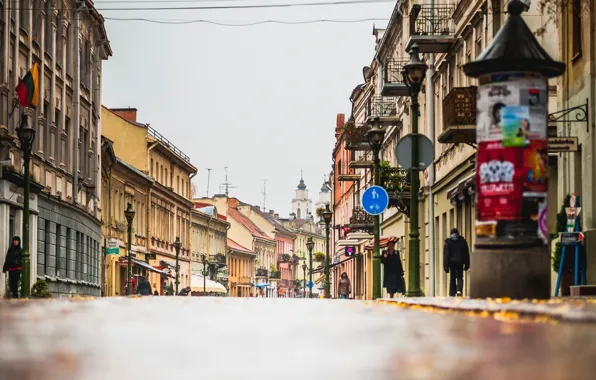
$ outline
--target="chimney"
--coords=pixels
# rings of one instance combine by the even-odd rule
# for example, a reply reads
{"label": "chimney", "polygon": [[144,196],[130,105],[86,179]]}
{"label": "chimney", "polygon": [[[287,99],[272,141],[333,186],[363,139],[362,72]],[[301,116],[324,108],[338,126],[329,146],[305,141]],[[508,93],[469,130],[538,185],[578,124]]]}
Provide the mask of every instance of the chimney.
{"label": "chimney", "polygon": [[109,109],[113,112],[123,118],[131,122],[136,123],[137,121],[137,110],[136,108],[132,108],[128,107],[130,108],[115,108]]}
{"label": "chimney", "polygon": [[274,210],[269,210],[269,214],[274,215]]}
{"label": "chimney", "polygon": [[335,133],[336,139],[339,138],[339,137],[343,131],[343,127],[345,123],[345,114],[337,114],[336,121],[336,126]]}

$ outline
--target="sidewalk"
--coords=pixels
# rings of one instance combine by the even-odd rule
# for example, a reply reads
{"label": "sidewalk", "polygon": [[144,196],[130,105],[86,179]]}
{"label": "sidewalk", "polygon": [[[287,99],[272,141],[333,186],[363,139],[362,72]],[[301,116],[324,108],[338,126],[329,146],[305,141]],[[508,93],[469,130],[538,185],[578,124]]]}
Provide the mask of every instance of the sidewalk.
{"label": "sidewalk", "polygon": [[380,299],[375,302],[387,304],[394,304],[399,307],[424,311],[444,313],[451,312],[480,317],[491,317],[502,320],[519,320],[530,319],[540,322],[567,322],[596,323],[596,297],[574,297],[554,298],[547,300],[512,300],[508,298],[490,299],[473,299],[450,297],[418,297],[412,298]]}

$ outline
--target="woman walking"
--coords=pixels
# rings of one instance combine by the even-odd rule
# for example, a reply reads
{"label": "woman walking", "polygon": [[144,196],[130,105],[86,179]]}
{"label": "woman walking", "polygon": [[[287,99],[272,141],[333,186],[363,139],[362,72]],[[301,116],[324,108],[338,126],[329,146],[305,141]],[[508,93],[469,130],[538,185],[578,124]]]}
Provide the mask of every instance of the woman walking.
{"label": "woman walking", "polygon": [[400,293],[405,294],[405,290],[404,271],[399,253],[394,249],[395,245],[395,242],[391,241],[387,243],[387,250],[382,254],[381,261],[384,265],[384,285],[391,299],[395,293]]}
{"label": "woman walking", "polygon": [[12,240],[12,245],[9,247],[3,267],[3,272],[8,272],[9,284],[10,292],[12,298],[18,298],[19,296],[18,292],[19,280],[21,274],[22,268],[22,254],[21,241],[19,237],[15,236]]}
{"label": "woman walking", "polygon": [[338,292],[340,296],[341,299],[349,299],[349,295],[351,294],[351,283],[349,278],[348,277],[346,272],[343,272],[340,277],[339,283],[338,286]]}

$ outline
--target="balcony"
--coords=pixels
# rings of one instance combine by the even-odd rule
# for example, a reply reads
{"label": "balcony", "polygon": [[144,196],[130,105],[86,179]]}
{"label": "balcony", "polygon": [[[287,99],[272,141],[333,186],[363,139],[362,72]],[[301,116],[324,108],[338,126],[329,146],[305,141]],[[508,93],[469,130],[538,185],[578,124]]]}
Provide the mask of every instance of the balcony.
{"label": "balcony", "polygon": [[374,96],[369,99],[367,106],[368,119],[378,118],[381,125],[394,124],[399,121],[397,110],[397,99],[392,97]]}
{"label": "balcony", "polygon": [[281,277],[281,272],[279,271],[271,271],[269,278],[271,280],[280,279]]}
{"label": "balcony", "polygon": [[396,97],[409,96],[409,90],[403,80],[403,66],[408,62],[405,60],[399,60],[393,59],[385,62],[384,73],[384,77],[383,86],[380,94],[387,97]]}
{"label": "balcony", "polygon": [[372,169],[374,165],[374,162],[372,161],[365,160],[363,156],[358,159],[350,162],[349,167],[349,168],[354,169]]}
{"label": "balcony", "polygon": [[455,23],[453,19],[453,15],[455,10],[454,6],[433,6],[414,4],[410,12],[410,36],[405,50],[409,52],[413,45],[418,44],[420,53],[446,53],[456,41],[454,34],[455,28]]}
{"label": "balcony", "polygon": [[359,207],[355,207],[350,218],[350,223],[349,225],[350,231],[359,231],[372,232],[374,225],[374,217],[365,212],[364,208],[357,206]]}
{"label": "balcony", "polygon": [[268,271],[266,268],[262,267],[261,267],[256,270],[256,277],[267,277],[268,275]]}
{"label": "balcony", "polygon": [[279,254],[277,260],[278,263],[289,263],[291,260],[291,255],[287,254]]}
{"label": "balcony", "polygon": [[476,143],[476,117],[477,109],[476,104],[477,96],[476,98],[477,89],[474,85],[470,87],[457,87],[452,89],[443,100],[443,119],[444,127],[443,132],[439,135],[438,140],[441,143],[447,143],[460,144],[458,143],[472,144]]}
{"label": "balcony", "polygon": [[353,124],[347,124],[344,128],[344,136],[346,140],[346,150],[363,151],[367,151],[371,150],[367,135],[368,129],[369,128],[365,125],[356,126]]}
{"label": "balcony", "polygon": [[352,182],[359,181],[361,178],[361,176],[356,174],[341,174],[339,175],[338,176],[338,181],[343,182]]}
{"label": "balcony", "polygon": [[383,187],[387,190],[389,197],[389,203],[388,207],[395,207],[400,212],[409,216],[409,209],[411,196],[410,191],[410,181],[409,172],[402,168],[387,167],[383,165],[381,167],[381,182]]}

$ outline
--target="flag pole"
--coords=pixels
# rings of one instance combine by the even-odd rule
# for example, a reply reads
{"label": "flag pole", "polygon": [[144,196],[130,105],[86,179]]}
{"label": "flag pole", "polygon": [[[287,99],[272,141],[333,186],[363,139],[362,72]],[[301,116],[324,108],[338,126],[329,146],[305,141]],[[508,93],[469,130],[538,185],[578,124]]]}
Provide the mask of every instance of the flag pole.
{"label": "flag pole", "polygon": [[11,112],[9,114],[8,119],[9,121],[11,117],[14,112],[14,111],[19,103],[19,102],[18,98],[15,98]]}

